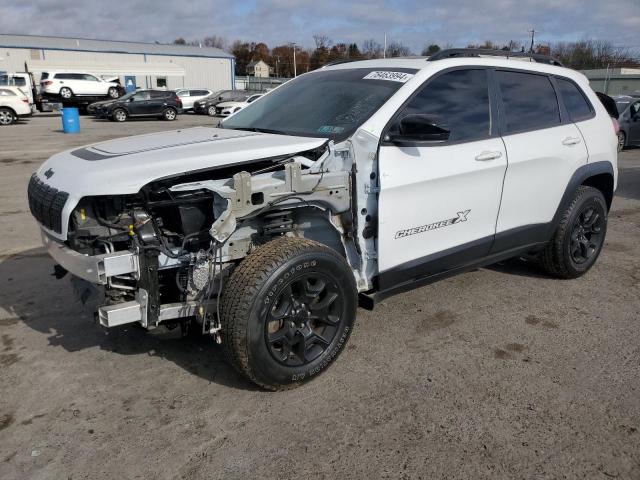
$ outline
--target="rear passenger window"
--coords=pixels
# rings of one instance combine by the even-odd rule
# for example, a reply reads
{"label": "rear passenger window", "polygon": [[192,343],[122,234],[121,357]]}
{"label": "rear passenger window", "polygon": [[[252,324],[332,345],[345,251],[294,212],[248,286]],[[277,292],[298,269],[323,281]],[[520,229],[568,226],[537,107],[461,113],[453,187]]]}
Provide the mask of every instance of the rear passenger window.
{"label": "rear passenger window", "polygon": [[574,83],[568,80],[556,78],[556,81],[564,104],[573,122],[577,122],[591,118],[593,115],[592,109],[584,95]]}
{"label": "rear passenger window", "polygon": [[417,96],[412,99],[403,112],[401,116],[409,114],[425,114],[442,124],[447,125],[450,132],[448,142],[472,141],[490,137],[490,107],[487,74],[485,70],[477,69],[451,71],[441,75],[428,83]]}
{"label": "rear passenger window", "polygon": [[560,113],[555,91],[548,76],[525,73],[505,71],[496,71],[505,111],[507,133],[514,133],[528,130],[549,128],[560,124]]}

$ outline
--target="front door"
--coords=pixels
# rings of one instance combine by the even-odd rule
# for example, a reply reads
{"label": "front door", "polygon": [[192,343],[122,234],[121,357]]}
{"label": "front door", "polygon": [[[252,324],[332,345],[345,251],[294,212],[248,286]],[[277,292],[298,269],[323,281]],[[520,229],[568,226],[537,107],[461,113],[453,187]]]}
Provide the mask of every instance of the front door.
{"label": "front door", "polygon": [[130,115],[144,115],[148,113],[149,107],[149,103],[150,95],[148,91],[142,91],[135,94],[131,99],[128,105]]}
{"label": "front door", "polygon": [[505,148],[496,128],[496,110],[490,101],[489,70],[467,68],[446,72],[428,81],[398,114],[390,127],[391,132],[398,120],[409,114],[425,114],[448,133],[448,140],[410,145],[382,143],[379,152],[380,194],[379,199],[379,286],[382,290],[470,263],[488,254],[493,241],[507,161]]}
{"label": "front door", "polygon": [[629,124],[629,142],[635,144],[640,144],[640,101],[637,101],[630,106],[629,113],[630,117]]}

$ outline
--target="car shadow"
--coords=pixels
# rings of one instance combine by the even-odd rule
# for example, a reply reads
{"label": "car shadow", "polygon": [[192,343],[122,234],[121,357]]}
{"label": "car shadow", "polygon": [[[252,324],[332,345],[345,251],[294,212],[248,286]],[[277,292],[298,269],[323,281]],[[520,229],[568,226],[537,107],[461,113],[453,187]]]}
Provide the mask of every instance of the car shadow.
{"label": "car shadow", "polygon": [[223,360],[222,350],[210,336],[182,336],[179,327],[170,331],[163,326],[149,332],[133,324],[107,329],[98,324],[93,315],[98,303],[82,304],[77,298],[68,275],[59,281],[52,275],[54,263],[43,248],[29,250],[18,254],[0,257],[0,306],[9,314],[9,318],[0,319],[0,323],[22,322],[30,328],[47,336],[49,345],[63,348],[72,354],[90,348],[99,348],[117,355],[133,356],[142,354],[156,356],[173,362],[190,373],[211,382],[242,390],[259,390],[253,384],[245,380],[229,365]]}
{"label": "car shadow", "polygon": [[503,261],[484,267],[485,269],[506,274],[527,277],[535,278],[554,279],[547,273],[546,273],[534,259],[525,258],[519,257],[521,258],[514,258]]}

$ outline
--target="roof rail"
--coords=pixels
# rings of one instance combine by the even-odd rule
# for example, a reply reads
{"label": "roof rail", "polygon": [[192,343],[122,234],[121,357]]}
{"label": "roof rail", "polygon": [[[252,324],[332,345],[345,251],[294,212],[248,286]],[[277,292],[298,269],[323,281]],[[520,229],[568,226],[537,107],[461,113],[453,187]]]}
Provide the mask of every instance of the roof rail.
{"label": "roof rail", "polygon": [[502,50],[471,48],[459,48],[455,49],[448,49],[442,50],[429,57],[426,61],[435,61],[448,58],[463,57],[493,56],[527,58],[539,63],[544,63],[557,66],[564,66],[560,61],[548,55],[524,52],[514,52]]}
{"label": "roof rail", "polygon": [[322,66],[321,68],[323,68],[335,65],[346,63],[348,63],[360,60],[360,59],[345,58],[343,59],[334,60],[323,65]]}

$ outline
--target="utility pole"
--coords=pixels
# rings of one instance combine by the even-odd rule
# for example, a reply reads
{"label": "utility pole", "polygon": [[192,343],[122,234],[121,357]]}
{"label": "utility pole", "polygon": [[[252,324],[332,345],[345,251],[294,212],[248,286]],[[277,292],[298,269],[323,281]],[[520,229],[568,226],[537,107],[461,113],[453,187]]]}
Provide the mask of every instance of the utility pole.
{"label": "utility pole", "polygon": [[386,58],[387,42],[387,35],[385,32],[384,39],[384,45],[383,54],[383,58]]}
{"label": "utility pole", "polygon": [[527,32],[531,33],[531,40],[530,49],[529,53],[533,53],[534,49],[534,43],[535,33],[535,29],[533,28]]}
{"label": "utility pole", "polygon": [[291,47],[292,45],[293,51],[293,61],[294,79],[297,75],[296,56],[296,46],[297,46],[295,42],[290,42]]}

